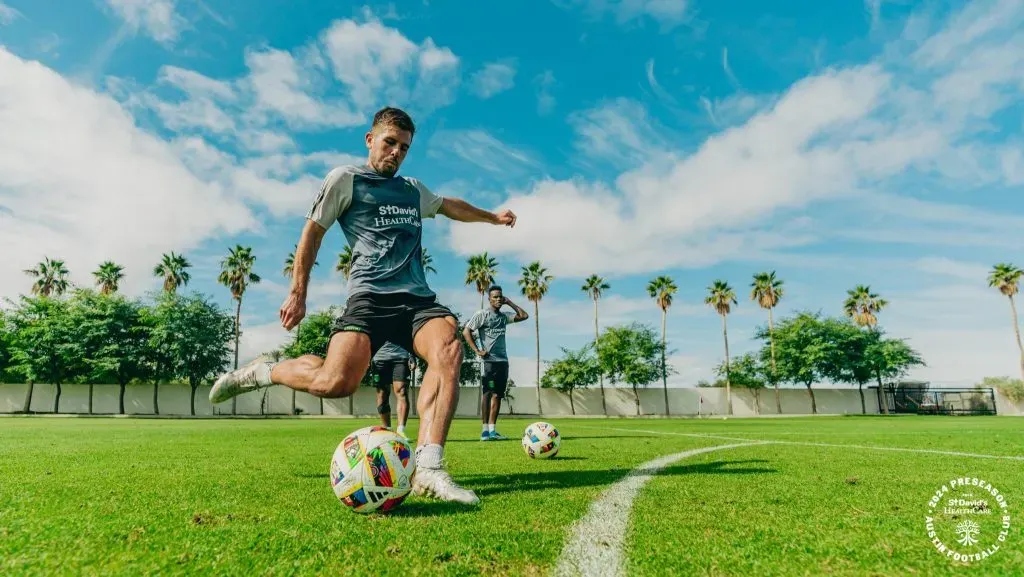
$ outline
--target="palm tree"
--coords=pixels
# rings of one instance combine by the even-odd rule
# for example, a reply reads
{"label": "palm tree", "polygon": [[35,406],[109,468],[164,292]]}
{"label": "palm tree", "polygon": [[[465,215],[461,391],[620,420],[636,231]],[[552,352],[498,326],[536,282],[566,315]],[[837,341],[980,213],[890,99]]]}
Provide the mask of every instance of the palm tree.
{"label": "palm tree", "polygon": [[[295,253],[297,250],[297,245],[295,245],[293,251],[289,253],[289,254],[285,261],[285,264],[282,270],[282,275],[291,278],[294,267]],[[315,261],[313,266],[318,266],[318,261]]]}
{"label": "palm tree", "polygon": [[44,297],[55,296],[60,296],[71,286],[67,278],[69,272],[63,260],[52,260],[46,256],[43,261],[34,268],[24,270],[26,274],[33,276],[36,280],[31,289],[31,294],[38,294]]}
{"label": "palm tree", "polygon": [[237,245],[229,250],[229,255],[221,261],[222,269],[217,281],[228,288],[236,302],[235,335],[234,368],[238,369],[239,342],[240,332],[240,311],[243,297],[248,285],[259,283],[261,279],[258,275],[252,272],[255,260],[251,247],[245,247]]}
{"label": "palm tree", "polygon": [[183,286],[187,285],[190,280],[190,275],[186,270],[192,266],[189,262],[183,255],[178,255],[173,252],[163,254],[160,264],[156,265],[153,270],[154,276],[163,278],[163,290],[168,293],[176,292],[177,288]]}
{"label": "palm tree", "polygon": [[480,293],[481,299],[480,309],[484,309],[484,303],[485,295],[489,287],[493,285],[497,273],[496,269],[499,263],[485,251],[478,255],[471,256],[467,261],[468,265],[465,285],[475,285],[477,291]]}
{"label": "palm tree", "polygon": [[[534,304],[535,310],[534,314],[536,339],[536,378],[538,414],[542,414],[542,410],[540,394],[540,352],[539,329],[539,301],[544,297],[548,290],[550,282],[554,279],[541,264],[538,260],[522,267],[522,275],[518,282],[523,295]],[[483,256],[486,258],[486,252]]]}
{"label": "palm tree", "polygon": [[346,245],[343,251],[339,255],[336,267],[336,271],[341,273],[346,281],[348,281],[351,273],[352,266],[354,261],[352,248],[350,245]]}
{"label": "palm tree", "polygon": [[1022,345],[1019,327],[1019,322],[1014,297],[1019,291],[1019,282],[1024,274],[1024,270],[1008,263],[999,263],[993,267],[988,280],[990,286],[998,289],[1001,293],[1009,298],[1010,303],[1013,326],[1021,358],[1021,374],[1024,379],[1024,345]]}
{"label": "palm tree", "polygon": [[771,369],[778,414],[782,414],[780,392],[777,378],[775,349],[774,340],[773,309],[784,295],[783,281],[775,277],[775,271],[756,273],[751,284],[752,289],[750,298],[758,303],[760,307],[768,310]]}
{"label": "palm tree", "polygon": [[[602,295],[603,291],[608,290],[611,286],[601,277],[593,274],[586,279],[581,289],[589,295],[593,301],[594,305],[594,323],[595,347],[599,337],[598,318],[598,301]],[[602,401],[602,409],[605,415],[607,415],[605,392],[603,386],[603,373],[598,375]]]}
{"label": "palm tree", "polygon": [[664,394],[665,399],[666,415],[669,414],[669,403],[667,391],[667,367],[665,358],[666,346],[666,327],[667,311],[672,306],[673,296],[677,292],[677,287],[671,277],[662,275],[657,277],[649,282],[647,289],[648,294],[653,298],[662,312],[662,374]]}
{"label": "palm tree", "polygon": [[726,281],[716,280],[708,288],[709,293],[704,302],[715,309],[717,313],[721,315],[722,319],[725,354],[726,387],[728,414],[732,415],[730,366],[730,362],[727,332],[727,316],[731,311],[731,307],[738,304],[734,290]]}
{"label": "palm tree", "polygon": [[[869,331],[874,331],[877,324],[877,314],[888,304],[887,300],[880,298],[878,294],[872,293],[869,286],[863,285],[857,285],[854,289],[846,291],[848,296],[843,305],[844,314],[853,320],[856,325],[862,327],[867,327]],[[883,392],[883,386],[880,371],[876,370],[876,377],[880,399]],[[881,403],[883,407],[883,413],[888,414],[888,401]],[[862,410],[866,411],[862,393]]]}
{"label": "palm tree", "polygon": [[432,272],[436,274],[437,270],[432,266],[433,258],[425,247],[421,247],[421,261],[423,269],[425,273]]}
{"label": "palm tree", "polygon": [[124,278],[123,267],[111,261],[104,261],[93,274],[100,289],[101,294],[108,295],[118,290],[120,280]]}
{"label": "palm tree", "polygon": [[877,323],[877,314],[888,304],[887,300],[880,298],[878,294],[872,293],[869,286],[863,285],[858,285],[854,289],[846,291],[848,296],[843,305],[844,314],[852,319],[858,326],[867,327],[873,330]]}

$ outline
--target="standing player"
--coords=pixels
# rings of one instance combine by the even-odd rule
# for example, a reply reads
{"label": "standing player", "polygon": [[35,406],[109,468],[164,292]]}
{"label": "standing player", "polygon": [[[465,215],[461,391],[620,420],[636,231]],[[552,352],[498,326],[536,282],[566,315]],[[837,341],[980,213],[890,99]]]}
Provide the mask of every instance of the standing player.
{"label": "standing player", "polygon": [[[488,288],[488,297],[489,307],[476,312],[465,325],[463,332],[466,341],[477,356],[483,360],[481,405],[482,425],[481,441],[506,439],[495,428],[501,402],[505,395],[507,386],[509,366],[505,341],[507,323],[517,323],[528,319],[528,313],[504,296],[501,287],[495,285]],[[515,313],[499,311],[503,305],[507,305],[513,309]],[[473,333],[479,335],[479,346],[476,338]]]}
{"label": "standing player", "polygon": [[373,358],[374,377],[377,390],[377,409],[384,427],[391,428],[391,417],[390,394],[393,389],[397,399],[398,426],[395,431],[404,438],[408,438],[405,434],[405,426],[407,422],[409,409],[408,404],[408,392],[407,388],[410,380],[410,373],[411,355],[404,349],[388,341],[377,353]]}
{"label": "standing player", "polygon": [[278,312],[283,326],[290,331],[305,317],[309,274],[327,230],[337,222],[353,252],[345,312],[335,321],[325,358],[310,355],[274,363],[260,358],[244,367],[220,376],[209,394],[211,402],[220,403],[240,394],[279,384],[323,398],[348,397],[356,392],[373,356],[388,340],[422,358],[428,366],[418,399],[420,421],[416,452],[417,469],[412,481],[413,493],[469,504],[480,502],[474,492],[458,486],[442,465],[444,447],[456,408],[462,351],[454,314],[440,303],[427,283],[421,261],[422,219],[441,214],[453,220],[514,226],[517,216],[508,209],[495,213],[480,209],[460,199],[438,196],[416,179],[397,174],[412,143],[415,127],[408,113],[389,107],[377,111],[364,140],[369,152],[366,165],[344,165],[329,171],[308,213],[295,256],[290,292]]}

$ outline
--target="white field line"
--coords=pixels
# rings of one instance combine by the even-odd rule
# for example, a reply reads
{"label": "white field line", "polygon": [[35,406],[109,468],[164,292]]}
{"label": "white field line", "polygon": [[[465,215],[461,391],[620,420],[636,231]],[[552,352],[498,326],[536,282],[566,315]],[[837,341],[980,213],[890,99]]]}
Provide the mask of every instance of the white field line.
{"label": "white field line", "polygon": [[939,455],[1024,461],[1024,456],[1013,456],[972,453],[926,449],[921,449],[894,447],[828,443],[777,440],[773,439],[756,439],[710,434],[686,433],[637,429],[606,427],[592,427],[581,425],[575,425],[575,427],[584,428],[595,430],[614,431],[700,438],[734,441],[766,441],[775,444],[839,448],[927,454],[935,454]]}
{"label": "white field line", "polygon": [[748,442],[713,446],[689,450],[661,457],[640,465],[600,494],[590,507],[587,514],[573,525],[570,536],[556,564],[553,574],[558,577],[622,576],[626,574],[626,565],[623,551],[632,505],[641,488],[663,468],[688,457],[719,450],[765,444],[765,442],[745,440]]}

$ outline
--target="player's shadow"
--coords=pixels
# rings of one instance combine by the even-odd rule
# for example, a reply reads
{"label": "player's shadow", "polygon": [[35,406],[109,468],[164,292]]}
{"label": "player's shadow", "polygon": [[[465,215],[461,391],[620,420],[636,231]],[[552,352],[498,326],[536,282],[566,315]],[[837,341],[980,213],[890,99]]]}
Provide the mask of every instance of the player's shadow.
{"label": "player's shadow", "polygon": [[[472,487],[480,496],[514,492],[538,491],[589,486],[606,486],[619,480],[631,473],[632,469],[615,468],[603,470],[584,470],[542,471],[512,474],[471,476],[460,477],[459,482],[467,487]],[[700,474],[731,475],[743,475],[777,473],[776,469],[760,467],[740,466],[768,462],[762,459],[749,459],[747,460],[723,461],[669,466],[657,472],[655,476],[670,476]]]}

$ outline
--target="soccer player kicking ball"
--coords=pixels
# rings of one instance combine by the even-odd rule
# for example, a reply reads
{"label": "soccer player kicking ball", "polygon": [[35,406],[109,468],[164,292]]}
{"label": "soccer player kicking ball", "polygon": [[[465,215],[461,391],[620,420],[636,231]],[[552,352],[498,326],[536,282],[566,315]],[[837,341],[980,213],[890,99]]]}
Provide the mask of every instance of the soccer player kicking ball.
{"label": "soccer player kicking ball", "polygon": [[394,430],[404,438],[408,438],[405,433],[405,427],[408,417],[408,393],[407,388],[410,378],[411,355],[405,350],[388,341],[377,353],[373,358],[374,377],[377,390],[377,408],[383,426],[391,429],[391,416],[390,395],[392,388],[397,398],[398,427]]}
{"label": "soccer player kicking ball", "polygon": [[[466,324],[463,330],[463,336],[476,355],[483,360],[481,405],[482,425],[481,441],[506,439],[495,428],[501,402],[505,395],[507,387],[509,367],[505,341],[506,327],[509,323],[518,323],[529,318],[528,313],[505,297],[500,286],[493,286],[488,289],[489,307],[476,312]],[[500,312],[502,305],[509,305],[515,312]],[[479,346],[474,336],[474,332],[479,338]]]}
{"label": "soccer player kicking ball", "polygon": [[375,113],[371,129],[364,135],[369,157],[365,165],[345,165],[329,171],[308,213],[295,256],[290,292],[278,312],[283,326],[290,331],[305,317],[309,274],[327,230],[337,222],[353,252],[345,312],[335,321],[325,358],[309,355],[274,363],[261,359],[219,377],[209,395],[212,403],[221,403],[235,396],[277,384],[325,398],[348,397],[356,392],[373,356],[388,341],[416,354],[428,364],[417,403],[420,420],[416,452],[417,468],[412,480],[412,493],[468,504],[480,502],[474,492],[457,485],[443,466],[443,452],[456,407],[462,351],[454,313],[437,302],[436,294],[427,285],[421,258],[421,219],[441,214],[456,221],[515,226],[516,216],[510,209],[495,213],[478,208],[460,199],[438,196],[416,179],[397,174],[412,143],[415,127],[408,113],[389,106]]}

